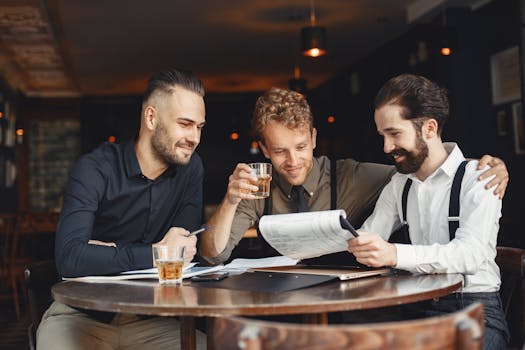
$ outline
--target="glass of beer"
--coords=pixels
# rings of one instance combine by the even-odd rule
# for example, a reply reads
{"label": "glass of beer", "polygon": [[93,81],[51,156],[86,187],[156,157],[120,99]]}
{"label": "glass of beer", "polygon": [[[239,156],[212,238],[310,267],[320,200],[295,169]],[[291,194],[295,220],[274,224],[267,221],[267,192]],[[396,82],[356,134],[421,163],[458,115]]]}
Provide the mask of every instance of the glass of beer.
{"label": "glass of beer", "polygon": [[257,178],[256,182],[251,183],[259,187],[257,191],[251,193],[257,198],[266,198],[269,196],[270,188],[270,182],[272,178],[272,167],[271,163],[251,163],[247,165],[249,165],[252,171],[252,174],[256,176]]}
{"label": "glass of beer", "polygon": [[176,246],[159,244],[155,244],[152,246],[153,252],[153,256],[155,264],[158,270],[159,284],[181,284],[182,280],[185,248],[184,246]]}

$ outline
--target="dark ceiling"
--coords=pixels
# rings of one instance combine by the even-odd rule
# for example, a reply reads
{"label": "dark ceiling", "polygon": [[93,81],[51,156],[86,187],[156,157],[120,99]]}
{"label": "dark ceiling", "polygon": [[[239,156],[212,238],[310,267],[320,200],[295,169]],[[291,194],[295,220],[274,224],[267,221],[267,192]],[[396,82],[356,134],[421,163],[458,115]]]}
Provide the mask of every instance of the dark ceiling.
{"label": "dark ceiling", "polygon": [[62,96],[136,94],[142,92],[147,78],[152,71],[165,67],[174,66],[192,70],[203,79],[208,92],[238,92],[261,91],[275,85],[284,87],[293,75],[294,67],[299,66],[309,88],[316,86],[369,52],[406,31],[414,24],[450,5],[468,5],[474,8],[489,0],[316,0],[314,6],[318,24],[327,28],[329,55],[316,59],[301,57],[299,53],[299,31],[309,23],[310,0],[103,0],[0,0],[0,73],[11,86],[29,96]]}

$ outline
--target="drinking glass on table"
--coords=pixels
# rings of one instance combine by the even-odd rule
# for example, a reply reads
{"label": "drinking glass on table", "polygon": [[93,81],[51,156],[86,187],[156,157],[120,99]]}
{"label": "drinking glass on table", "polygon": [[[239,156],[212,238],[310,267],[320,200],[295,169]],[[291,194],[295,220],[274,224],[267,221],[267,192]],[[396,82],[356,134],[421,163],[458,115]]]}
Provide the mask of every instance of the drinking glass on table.
{"label": "drinking glass on table", "polygon": [[164,284],[181,284],[182,280],[185,250],[185,246],[178,246],[159,244],[155,244],[152,246],[153,252],[153,256],[155,264],[158,270],[159,283]]}
{"label": "drinking glass on table", "polygon": [[252,184],[258,186],[258,190],[256,192],[252,192],[252,196],[253,195],[258,198],[266,198],[269,196],[270,188],[270,182],[272,178],[272,167],[271,163],[251,163],[247,165],[249,165],[253,173],[257,178],[256,182],[252,182]]}

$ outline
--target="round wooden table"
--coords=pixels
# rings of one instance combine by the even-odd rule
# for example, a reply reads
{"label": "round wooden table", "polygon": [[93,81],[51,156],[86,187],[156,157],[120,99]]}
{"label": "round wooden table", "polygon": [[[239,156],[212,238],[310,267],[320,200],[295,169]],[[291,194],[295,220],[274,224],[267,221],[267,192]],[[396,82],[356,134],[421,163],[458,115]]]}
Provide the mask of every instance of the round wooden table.
{"label": "round wooden table", "polygon": [[120,312],[148,315],[173,316],[181,316],[181,349],[195,349],[195,317],[201,316],[214,317],[233,315],[282,315],[299,314],[322,315],[321,317],[312,317],[311,321],[326,322],[328,312],[359,310],[404,304],[426,300],[443,296],[459,290],[464,278],[459,274],[413,275],[389,275],[346,281],[337,281],[302,289],[278,293],[257,292],[206,287],[206,283],[194,283],[186,282],[181,286],[160,285],[155,281],[116,281],[111,283],[67,281],[56,284],[52,289],[53,298],[58,302],[75,307],[99,311]]}

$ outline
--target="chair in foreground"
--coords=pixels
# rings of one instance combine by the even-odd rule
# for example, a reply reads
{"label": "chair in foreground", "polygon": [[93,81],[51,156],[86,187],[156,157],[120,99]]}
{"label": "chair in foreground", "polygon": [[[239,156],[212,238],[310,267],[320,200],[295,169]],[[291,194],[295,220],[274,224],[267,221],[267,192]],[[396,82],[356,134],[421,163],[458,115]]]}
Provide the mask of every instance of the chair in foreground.
{"label": "chair in foreground", "polygon": [[29,313],[31,323],[29,324],[28,333],[30,349],[36,349],[36,331],[44,313],[52,302],[51,289],[52,286],[59,281],[54,259],[30,264],[25,268],[25,276],[27,288]]}
{"label": "chair in foreground", "polygon": [[212,338],[215,349],[271,350],[276,349],[317,349],[321,350],[340,349],[357,349],[361,350],[384,349],[394,350],[399,349],[482,349],[484,329],[482,304],[476,303],[462,310],[448,315],[408,321],[364,324],[358,325],[303,325],[254,320],[240,317],[220,318],[214,321]]}
{"label": "chair in foreground", "polygon": [[509,328],[511,334],[510,345],[514,347],[521,348],[525,343],[525,250],[523,249],[498,246],[496,261],[500,269],[502,283],[500,289],[500,293],[506,318]]}

